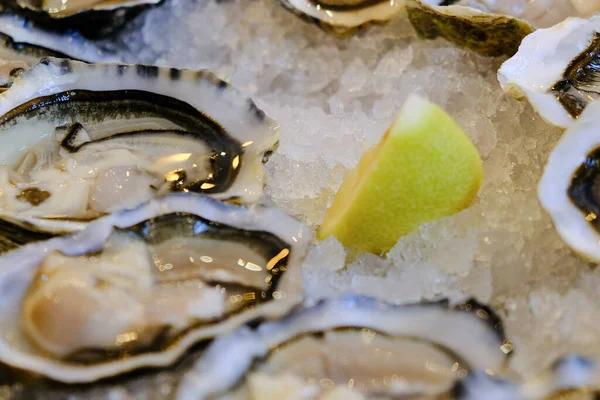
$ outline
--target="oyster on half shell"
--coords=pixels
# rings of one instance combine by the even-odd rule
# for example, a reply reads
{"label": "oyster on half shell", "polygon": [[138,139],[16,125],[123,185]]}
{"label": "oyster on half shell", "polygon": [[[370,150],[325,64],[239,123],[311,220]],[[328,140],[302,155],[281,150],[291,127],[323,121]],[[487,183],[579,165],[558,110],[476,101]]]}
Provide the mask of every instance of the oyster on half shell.
{"label": "oyster on half shell", "polygon": [[498,73],[499,82],[506,92],[517,98],[526,98],[545,120],[559,127],[566,128],[576,120],[590,101],[600,98],[600,67],[600,16],[595,16],[588,19],[571,18],[551,28],[538,30],[524,39],[518,52],[503,64]]}
{"label": "oyster on half shell", "polygon": [[[263,164],[278,145],[278,127],[253,102],[207,71],[197,72],[137,65],[99,64],[90,65],[62,59],[47,59],[20,75],[11,88],[0,95],[0,136],[4,144],[0,149],[0,216],[10,227],[0,229],[6,238],[18,244],[26,242],[30,232],[62,233],[81,230],[88,221],[119,210],[133,208],[155,197],[172,191],[199,192],[224,200],[251,203],[261,198],[264,182]],[[12,234],[16,223],[24,231]]]}
{"label": "oyster on half shell", "polygon": [[301,300],[302,293],[299,266],[310,238],[308,230],[301,224],[277,210],[259,206],[237,206],[195,194],[179,192],[151,202],[134,210],[113,214],[90,224],[86,230],[77,234],[30,244],[0,257],[0,296],[3,302],[0,312],[0,362],[12,367],[36,373],[61,382],[76,383],[90,382],[146,367],[165,367],[175,362],[194,344],[229,332],[251,321],[278,318]]}
{"label": "oyster on half shell", "polygon": [[182,380],[178,393],[178,400],[206,400],[353,399],[440,399],[452,389],[455,383],[473,370],[487,370],[490,374],[503,372],[507,360],[505,339],[499,321],[492,311],[471,301],[453,309],[444,302],[400,306],[383,303],[371,298],[348,295],[337,298],[323,300],[314,305],[297,308],[283,319],[262,324],[256,331],[242,330],[214,342],[205,354]]}

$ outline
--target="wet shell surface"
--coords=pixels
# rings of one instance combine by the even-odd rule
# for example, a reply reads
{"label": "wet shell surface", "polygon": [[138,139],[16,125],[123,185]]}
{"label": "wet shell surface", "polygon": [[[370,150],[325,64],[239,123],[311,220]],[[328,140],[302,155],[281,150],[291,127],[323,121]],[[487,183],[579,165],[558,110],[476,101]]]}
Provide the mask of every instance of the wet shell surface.
{"label": "wet shell surface", "polygon": [[263,324],[254,331],[244,329],[214,342],[205,354],[182,380],[178,393],[178,400],[229,400],[314,399],[424,398],[429,399],[450,391],[457,380],[474,370],[486,370],[490,373],[502,372],[508,357],[502,350],[506,344],[499,321],[492,311],[473,302],[467,302],[456,308],[449,307],[445,302],[396,306],[361,296],[346,295],[341,297],[323,300],[314,305],[297,308],[281,320]]}
{"label": "wet shell surface", "polygon": [[25,0],[0,0],[0,7],[4,6],[47,28],[55,31],[66,32],[75,29],[85,36],[91,38],[100,38],[110,36],[125,27],[128,22],[146,8],[159,3],[163,0]]}
{"label": "wet shell surface", "polygon": [[571,18],[551,28],[538,30],[524,39],[518,52],[503,64],[498,73],[499,82],[506,92],[517,98],[526,98],[543,118],[550,123],[563,128],[569,127],[581,114],[589,102],[599,97],[600,88],[599,84],[600,40],[600,15],[589,19]]}
{"label": "wet shell surface", "polygon": [[119,62],[120,58],[101,49],[91,42],[71,33],[64,34],[47,31],[19,16],[4,10],[0,8],[0,91],[9,87],[16,76],[24,70],[38,63],[41,59],[49,56],[74,59],[87,62]]}
{"label": "wet shell surface", "polygon": [[197,72],[136,65],[100,64],[90,65],[63,59],[46,59],[21,75],[10,89],[0,95],[0,133],[3,143],[0,153],[0,214],[4,220],[28,228],[17,236],[5,231],[5,236],[18,244],[27,241],[28,231],[34,230],[51,234],[78,231],[88,222],[105,214],[136,207],[156,196],[175,191],[204,193],[223,200],[251,203],[261,199],[264,182],[263,163],[277,147],[279,127],[249,100],[207,71]]}
{"label": "wet shell surface", "polygon": [[460,47],[466,48],[488,56],[515,55],[522,40],[533,31],[532,27],[524,21],[511,17],[486,13],[476,9],[458,5],[442,6],[433,6],[419,0],[406,0],[409,19],[420,37],[427,39],[434,39],[438,37],[442,37]]}
{"label": "wet shell surface", "polygon": [[66,383],[90,382],[146,367],[166,367],[178,360],[193,344],[230,332],[251,321],[279,318],[302,299],[299,265],[310,239],[308,230],[301,224],[277,210],[258,206],[236,206],[200,195],[180,193],[170,195],[133,210],[114,214],[93,222],[84,232],[29,245],[0,257],[0,296],[4,305],[0,310],[0,361],[7,365]]}
{"label": "wet shell surface", "polygon": [[578,119],[566,131],[550,155],[540,183],[538,192],[540,201],[543,207],[550,215],[558,232],[567,245],[585,257],[596,262],[600,262],[600,226],[597,219],[600,214],[600,200],[598,186],[600,179],[600,131],[598,127],[600,111],[600,101],[593,101],[585,110]]}

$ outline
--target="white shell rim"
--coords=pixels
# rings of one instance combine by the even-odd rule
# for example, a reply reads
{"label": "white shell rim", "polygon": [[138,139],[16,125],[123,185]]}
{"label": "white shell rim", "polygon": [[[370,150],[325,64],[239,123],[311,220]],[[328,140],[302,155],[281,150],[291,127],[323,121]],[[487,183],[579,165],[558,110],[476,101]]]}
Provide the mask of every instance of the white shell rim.
{"label": "white shell rim", "polygon": [[[242,379],[254,362],[266,356],[270,349],[302,334],[352,326],[368,328],[395,336],[404,336],[423,339],[447,348],[464,357],[468,364],[476,370],[488,370],[500,372],[506,366],[507,356],[499,350],[504,341],[503,334],[495,329],[495,316],[490,315],[485,319],[479,309],[469,311],[449,307],[445,302],[402,305],[393,305],[371,298],[352,295],[343,295],[336,298],[325,299],[312,306],[306,306],[296,309],[280,320],[262,324],[256,331],[241,330],[215,341],[204,355],[182,379],[177,396],[177,400],[203,400],[232,388]],[[463,328],[467,329],[469,334],[453,335]],[[435,323],[443,324],[448,329],[439,329]],[[231,357],[235,358],[236,368],[232,368]]]}
{"label": "white shell rim", "polygon": [[574,172],[582,165],[588,154],[600,147],[600,131],[598,127],[600,111],[600,101],[593,101],[587,107],[579,118],[563,135],[551,153],[538,187],[538,195],[541,205],[548,213],[554,222],[554,226],[565,243],[576,252],[593,261],[600,262],[600,235],[585,218],[584,212],[578,209],[568,196],[568,192]]}

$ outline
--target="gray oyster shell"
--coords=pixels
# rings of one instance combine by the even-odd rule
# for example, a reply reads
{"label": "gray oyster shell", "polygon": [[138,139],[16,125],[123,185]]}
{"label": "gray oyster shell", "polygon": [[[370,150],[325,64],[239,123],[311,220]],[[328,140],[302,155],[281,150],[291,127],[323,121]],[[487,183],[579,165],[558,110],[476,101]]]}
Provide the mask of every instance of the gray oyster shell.
{"label": "gray oyster shell", "polygon": [[533,32],[534,28],[526,22],[513,17],[488,13],[473,8],[457,5],[432,6],[421,0],[406,0],[409,19],[420,37],[427,39],[434,39],[438,37],[442,37],[456,45],[488,56],[514,55],[517,51],[521,42],[525,37]]}

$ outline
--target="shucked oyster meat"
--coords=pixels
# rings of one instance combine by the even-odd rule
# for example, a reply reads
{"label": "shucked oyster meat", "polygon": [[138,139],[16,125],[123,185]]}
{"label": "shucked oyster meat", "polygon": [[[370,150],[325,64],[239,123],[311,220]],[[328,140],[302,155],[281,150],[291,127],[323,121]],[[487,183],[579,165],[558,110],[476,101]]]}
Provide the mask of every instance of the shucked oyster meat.
{"label": "shucked oyster meat", "polygon": [[506,361],[506,344],[499,322],[492,311],[473,302],[467,302],[454,309],[443,302],[396,306],[379,302],[374,299],[348,295],[321,301],[315,305],[298,308],[281,320],[263,324],[255,331],[242,330],[216,341],[182,381],[178,393],[178,400],[239,400],[322,399],[332,400],[395,399],[399,398],[440,399],[452,389],[456,380],[462,379],[472,370],[487,370],[490,374],[502,372]]}
{"label": "shucked oyster meat", "polygon": [[595,16],[588,19],[572,18],[551,28],[539,30],[525,38],[517,54],[503,64],[498,73],[498,78],[504,90],[517,98],[526,98],[543,118],[553,124],[563,128],[570,126],[580,115],[590,101],[599,98],[600,88],[598,84],[599,71],[598,66],[600,54],[600,16]]}
{"label": "shucked oyster meat", "polygon": [[[235,90],[206,71],[197,72],[153,67],[106,64],[89,65],[66,60],[48,59],[21,75],[10,89],[0,96],[0,135],[4,143],[0,151],[0,214],[5,220],[28,226],[35,225],[39,231],[54,233],[82,229],[84,222],[121,209],[133,208],[155,196],[174,191],[205,193],[220,199],[252,203],[260,198],[263,188],[263,163],[277,145],[278,133],[276,124],[262,113],[251,100],[241,97]],[[26,241],[26,237],[15,237],[15,242]]]}
{"label": "shucked oyster meat", "polygon": [[0,258],[0,295],[4,302],[0,314],[0,362],[67,383],[90,382],[139,368],[169,366],[194,344],[228,332],[250,321],[279,317],[301,300],[299,266],[309,239],[308,231],[302,225],[277,210],[256,206],[236,206],[191,193],[171,194],[132,211],[121,212],[96,221],[77,236],[55,238],[47,242],[33,243]]}

